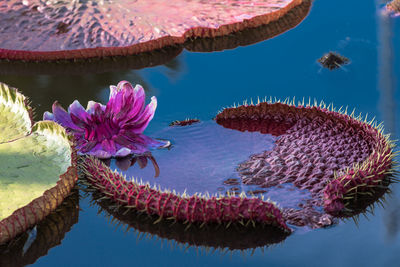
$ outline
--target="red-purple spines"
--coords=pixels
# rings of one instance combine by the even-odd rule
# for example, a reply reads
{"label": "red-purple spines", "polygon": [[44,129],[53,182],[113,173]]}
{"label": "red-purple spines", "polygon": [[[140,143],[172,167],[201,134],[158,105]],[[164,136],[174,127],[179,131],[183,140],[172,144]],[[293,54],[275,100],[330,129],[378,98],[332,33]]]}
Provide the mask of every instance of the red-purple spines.
{"label": "red-purple spines", "polygon": [[[371,121],[362,121],[360,116],[356,118],[352,115],[342,114],[340,110],[337,113],[332,107],[328,108],[323,104],[313,106],[301,104],[297,107],[293,104],[285,101],[284,103],[272,103],[272,99],[269,103],[266,102],[255,105],[246,105],[225,109],[217,115],[216,121],[226,127],[241,130],[259,131],[279,135],[284,134],[287,130],[293,131],[291,128],[301,119],[306,119],[318,124],[328,120],[334,125],[341,124],[342,128],[347,129],[362,136],[362,139],[366,141],[371,149],[368,156],[359,163],[356,162],[351,168],[340,170],[325,187],[322,191],[324,208],[326,212],[335,215],[339,215],[350,201],[357,199],[357,195],[372,194],[381,184],[387,175],[392,172],[392,165],[393,155],[392,151],[393,145],[391,141],[383,134],[381,125],[377,125]],[[274,127],[267,127],[263,124],[270,124],[271,120]],[[282,127],[277,127],[280,123]]]}
{"label": "red-purple spines", "polygon": [[375,129],[370,126],[372,125],[365,125],[363,129],[374,137],[375,145],[374,150],[366,160],[353,168],[341,173],[327,185],[324,191],[324,209],[329,213],[336,215],[340,215],[341,211],[343,210],[350,200],[355,200],[359,197],[365,195],[371,195],[375,193],[375,189],[381,186],[388,175],[391,173],[393,161],[392,144],[382,133],[380,129]]}
{"label": "red-purple spines", "polygon": [[118,172],[114,172],[108,167],[98,160],[92,157],[86,157],[84,160],[84,172],[91,185],[112,200],[120,205],[153,215],[158,216],[162,219],[172,219],[180,222],[192,224],[224,223],[228,225],[232,223],[249,224],[264,224],[276,226],[286,231],[290,232],[290,230],[284,221],[281,212],[273,203],[267,202],[257,198],[253,198],[230,196],[217,197],[215,196],[207,197],[195,195],[192,196],[180,195],[170,192],[152,188],[147,183],[146,185],[140,184],[135,181],[129,182]]}

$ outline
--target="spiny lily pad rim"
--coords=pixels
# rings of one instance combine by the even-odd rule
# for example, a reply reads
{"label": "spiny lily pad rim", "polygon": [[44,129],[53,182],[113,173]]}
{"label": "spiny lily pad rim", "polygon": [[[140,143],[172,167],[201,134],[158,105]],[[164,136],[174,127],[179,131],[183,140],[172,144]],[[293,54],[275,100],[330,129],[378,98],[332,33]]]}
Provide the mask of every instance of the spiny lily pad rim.
{"label": "spiny lily pad rim", "polygon": [[[312,102],[310,97],[308,103],[304,100],[296,102],[295,98],[291,99],[287,98],[282,101],[278,99],[270,97],[269,99],[265,98],[261,103],[259,98],[255,105],[252,100],[243,102],[243,105],[235,105],[221,110],[216,117],[217,120],[224,117],[229,112],[237,113],[246,117],[246,111],[242,109],[254,108],[266,103],[269,105],[281,105],[298,110],[305,109],[312,109],[341,118],[342,120],[365,129],[372,129],[374,133],[374,137],[376,141],[373,145],[373,152],[362,162],[354,163],[352,167],[342,169],[334,173],[334,177],[325,188],[324,197],[324,208],[326,212],[339,216],[346,208],[352,200],[356,200],[358,194],[372,194],[374,186],[380,187],[379,184],[384,182],[385,178],[395,173],[397,164],[394,160],[396,155],[393,151],[395,144],[390,138],[390,134],[384,134],[383,124],[376,121],[375,118],[368,120],[368,114],[364,118],[361,113],[357,116],[354,109],[351,113],[348,113],[348,108],[341,107],[337,110],[332,103],[327,105],[323,100],[319,103],[315,100]],[[390,181],[396,181],[396,178],[390,178]]]}

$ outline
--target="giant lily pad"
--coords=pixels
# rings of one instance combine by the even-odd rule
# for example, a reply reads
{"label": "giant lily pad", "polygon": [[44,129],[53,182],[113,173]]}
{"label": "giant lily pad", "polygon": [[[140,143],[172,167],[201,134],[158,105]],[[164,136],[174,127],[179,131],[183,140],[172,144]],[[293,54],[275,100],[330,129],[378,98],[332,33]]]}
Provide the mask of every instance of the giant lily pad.
{"label": "giant lily pad", "polygon": [[245,226],[250,225],[255,226],[271,225],[277,227],[286,232],[291,232],[283,220],[280,209],[272,202],[267,201],[253,197],[238,196],[232,195],[219,195],[197,194],[189,195],[185,192],[182,194],[155,186],[151,187],[149,183],[143,183],[134,179],[128,181],[124,175],[112,170],[102,162],[95,158],[88,156],[85,160],[85,173],[90,187],[95,189],[109,199],[118,205],[132,209],[138,212],[145,213],[157,219],[156,222],[164,220],[172,220],[190,225],[201,225],[223,224],[227,226],[232,224]]}
{"label": "giant lily pad", "polygon": [[33,124],[31,118],[31,109],[26,103],[26,98],[15,89],[0,83],[0,122],[1,126],[0,143],[0,158],[1,162],[0,183],[0,244],[5,243],[34,225],[45,217],[60,204],[69,193],[77,178],[76,165],[76,159],[65,131],[62,127],[52,121],[44,121]]}
{"label": "giant lily pad", "polygon": [[[222,222],[251,222],[276,225],[286,230],[285,222],[298,226],[317,228],[332,225],[337,221],[336,217],[352,216],[362,211],[385,193],[391,180],[393,153],[393,144],[377,124],[329,107],[300,103],[298,107],[291,103],[262,102],[256,105],[245,105],[224,110],[216,116],[216,122],[203,122],[184,127],[175,126],[156,134],[173,142],[171,151],[155,151],[147,157],[154,163],[155,171],[140,157],[134,160],[139,162],[140,169],[120,167],[132,165],[119,162],[112,163],[111,169],[96,159],[86,158],[86,173],[90,184],[111,200],[121,205],[164,218],[168,218],[183,222],[206,224]],[[269,197],[280,205],[279,209],[259,196]],[[266,217],[255,217],[265,213],[270,214]],[[251,214],[242,213],[245,207]],[[255,135],[248,132],[261,132]],[[153,180],[154,172],[158,178]],[[119,171],[110,171],[116,167]]]}
{"label": "giant lily pad", "polygon": [[[289,219],[295,224],[304,225],[309,223],[309,215],[315,214],[314,208],[323,207],[327,213],[337,216],[344,216],[355,213],[351,208],[356,202],[380,192],[382,188],[386,188],[392,172],[393,150],[393,143],[389,140],[389,136],[383,134],[381,124],[354,116],[354,112],[348,116],[347,110],[337,112],[331,105],[327,107],[322,101],[320,105],[315,105],[300,103],[298,107],[291,103],[277,103],[267,102],[254,105],[247,105],[226,109],[216,116],[217,122],[225,127],[241,130],[263,131],[268,132],[265,128],[266,125],[274,124],[279,126],[280,132],[279,137],[273,150],[264,152],[253,156],[238,167],[243,183],[258,185],[265,189],[281,184],[290,183],[301,189],[309,190],[314,198],[303,209],[303,214],[291,209],[285,211],[285,218]],[[312,222],[312,224],[321,224],[326,217],[321,217],[321,221]]]}
{"label": "giant lily pad", "polygon": [[309,4],[310,0],[259,0],[241,1],[231,0],[222,2],[217,0],[207,1],[195,0],[197,1],[139,0],[135,1],[125,0],[116,2],[110,1],[49,1],[45,2],[37,0],[25,1],[8,0],[0,6],[0,58],[31,60],[46,60],[128,55],[150,51],[177,44],[182,44],[189,39],[199,37],[215,37],[222,36],[245,29],[257,27],[276,21],[297,6],[305,2]]}

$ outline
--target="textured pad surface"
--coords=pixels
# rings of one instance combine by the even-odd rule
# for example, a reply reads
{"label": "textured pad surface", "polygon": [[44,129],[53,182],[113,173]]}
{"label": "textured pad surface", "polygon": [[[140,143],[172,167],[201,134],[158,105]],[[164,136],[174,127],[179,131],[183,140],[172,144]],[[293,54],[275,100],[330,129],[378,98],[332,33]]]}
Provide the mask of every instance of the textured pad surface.
{"label": "textured pad surface", "polygon": [[[219,1],[215,0],[205,1],[197,0],[193,1],[185,0],[174,1],[164,0],[146,0],[92,1],[86,0],[60,1],[56,0],[50,1],[31,0],[27,1],[7,0],[0,5],[0,58],[17,59],[50,59],[75,58],[132,54],[148,51],[183,42],[189,37],[213,37],[225,35],[250,27],[255,27],[275,21],[303,2],[303,0],[253,0],[243,1],[237,0]],[[30,52],[39,52],[36,56],[27,54]],[[45,56],[40,52],[50,52]]]}

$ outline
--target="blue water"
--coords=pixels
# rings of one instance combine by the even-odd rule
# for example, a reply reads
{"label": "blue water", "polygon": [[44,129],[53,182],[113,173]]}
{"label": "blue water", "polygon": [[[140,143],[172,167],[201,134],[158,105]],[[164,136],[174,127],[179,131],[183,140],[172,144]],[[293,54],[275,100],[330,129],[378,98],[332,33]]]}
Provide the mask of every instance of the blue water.
{"label": "blue water", "polygon": [[[184,127],[178,126],[165,128],[154,133],[154,137],[165,139],[171,141],[171,147],[167,149],[155,149],[150,152],[159,168],[159,174],[156,178],[156,168],[148,157],[147,164],[143,169],[138,162],[128,168],[119,162],[130,162],[129,159],[111,159],[110,169],[115,169],[126,176],[127,180],[131,181],[132,177],[138,182],[149,183],[151,187],[155,186],[165,190],[174,191],[179,194],[186,193],[190,195],[198,193],[205,195],[225,195],[235,192],[239,194],[243,192],[251,196],[254,190],[265,190],[266,192],[255,195],[279,203],[280,207],[297,208],[299,203],[304,203],[303,200],[312,198],[306,190],[301,190],[292,185],[286,184],[266,189],[255,186],[249,186],[242,183],[237,168],[239,164],[245,161],[252,155],[273,149],[276,137],[268,134],[262,134],[258,132],[242,132],[226,128],[210,120]],[[234,184],[229,184],[229,180],[234,180]]]}
{"label": "blue water", "polygon": [[275,138],[268,134],[263,134],[256,132],[242,132],[224,128],[213,121],[205,121],[193,125],[182,127],[169,127],[155,133],[156,137],[169,140],[172,145],[170,149],[160,149],[152,151],[152,155],[155,159],[160,169],[160,177],[154,178],[155,169],[150,166],[141,169],[137,163],[127,170],[120,170],[113,159],[111,165],[111,169],[119,169],[120,172],[126,175],[129,181],[132,177],[140,181],[148,182],[152,185],[161,186],[162,189],[174,190],[181,195],[185,192],[191,195],[198,193],[214,195],[221,192],[220,187],[225,187],[223,182],[228,179],[240,179],[236,170],[238,164],[248,159],[250,155],[262,152],[266,150],[272,150]]}
{"label": "blue water", "polygon": [[[25,95],[30,96],[38,113],[49,110],[53,101],[57,99],[64,105],[68,105],[76,98],[85,103],[90,99],[105,102],[108,96],[107,86],[123,79],[140,83],[147,89],[147,96],[157,95],[159,104],[156,115],[146,132],[150,135],[166,127],[170,121],[194,117],[208,121],[222,108],[247,99],[268,96],[283,98],[294,96],[298,99],[310,97],[340,106],[346,106],[385,122],[386,132],[391,133],[394,139],[398,139],[398,90],[400,71],[400,20],[391,20],[387,23],[378,23],[374,1],[348,0],[325,1],[317,0],[313,4],[310,14],[298,27],[272,39],[256,44],[222,52],[204,53],[194,53],[185,51],[174,60],[171,67],[161,66],[139,70],[120,71],[95,74],[69,75],[20,75],[16,74],[0,75],[0,80],[21,89]],[[257,249],[253,255],[236,252],[225,254],[219,252],[209,253],[190,246],[186,251],[176,246],[170,247],[162,240],[144,238],[137,240],[137,233],[112,225],[103,213],[97,214],[97,207],[89,204],[90,197],[81,199],[79,221],[65,237],[60,245],[51,249],[48,254],[37,260],[34,266],[226,266],[239,266],[397,266],[400,259],[400,205],[399,186],[395,185],[391,196],[387,197],[385,208],[377,206],[374,215],[368,215],[368,219],[361,216],[357,226],[351,219],[331,228],[305,232],[298,231],[286,238],[282,244],[270,247],[264,252]],[[351,64],[332,72],[321,68],[315,61],[330,49],[336,51],[351,59]]]}

